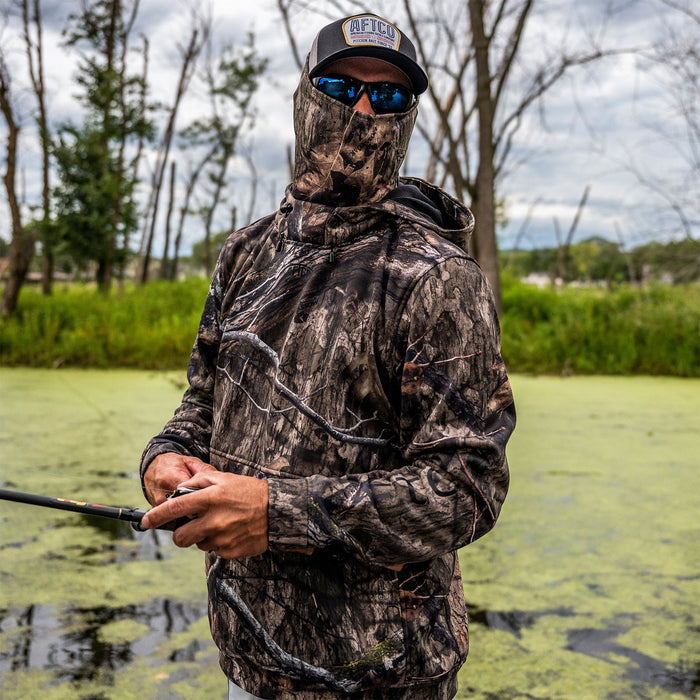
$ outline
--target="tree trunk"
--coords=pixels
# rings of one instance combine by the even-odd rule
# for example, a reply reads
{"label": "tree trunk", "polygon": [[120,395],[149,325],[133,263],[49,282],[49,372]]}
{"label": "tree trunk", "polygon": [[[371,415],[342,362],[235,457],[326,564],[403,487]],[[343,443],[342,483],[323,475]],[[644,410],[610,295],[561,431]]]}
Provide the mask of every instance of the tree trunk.
{"label": "tree trunk", "polygon": [[586,204],[590,189],[588,184],[585,188],[574,218],[567,234],[565,241],[561,242],[561,237],[558,231],[558,223],[555,217],[555,230],[557,231],[558,247],[556,263],[551,275],[551,284],[553,288],[556,284],[556,280],[565,277],[565,268],[574,234],[578,225],[583,210]]}
{"label": "tree trunk", "polygon": [[484,23],[485,6],[483,0],[468,0],[477,78],[476,99],[479,129],[478,135],[479,163],[476,176],[475,191],[472,206],[476,224],[473,240],[474,253],[492,288],[497,310],[502,312],[502,305],[498,253],[496,244],[494,147],[493,140],[494,106],[491,94],[491,77],[489,65],[489,40],[485,34]]}
{"label": "tree trunk", "polygon": [[[115,257],[117,229],[121,214],[120,208],[121,204],[119,193],[121,189],[121,172],[117,172],[115,187],[116,192],[111,203],[110,218],[110,228],[107,240],[98,262],[97,281],[99,289],[104,293],[108,292],[111,286],[113,273],[113,265]],[[106,53],[108,74],[114,69],[115,57],[118,37],[117,36],[118,24],[121,18],[121,7],[120,0],[111,0],[111,6],[109,30],[107,37]],[[102,148],[105,155],[109,152],[109,140],[112,129],[110,105],[107,101],[104,107],[103,120],[103,139]]]}
{"label": "tree trunk", "polygon": [[[127,77],[127,56],[129,45],[129,37],[137,16],[139,4],[139,0],[135,0],[132,6],[131,13],[126,26],[122,28],[122,22],[120,17],[120,38],[121,52],[119,58],[118,96],[121,113],[121,123],[117,164],[117,189],[119,206],[113,209],[113,227],[115,252],[118,242],[118,226],[121,215],[122,187],[127,175],[127,165],[125,161],[125,154],[127,142],[127,127],[128,118],[126,87]],[[122,238],[122,249],[119,257],[118,280],[121,289],[124,284],[124,275],[129,255],[129,230],[125,226]],[[143,115],[143,86],[141,90],[142,99],[140,105]],[[137,152],[136,160],[140,156]]]}
{"label": "tree trunk", "polygon": [[176,162],[174,159],[171,163],[169,198],[166,218],[165,239],[159,274],[159,279],[165,280],[170,279],[170,268],[168,255],[170,246],[171,228],[171,219],[174,202],[174,188],[176,169]]}
{"label": "tree trunk", "polygon": [[42,205],[43,217],[42,228],[40,237],[43,250],[42,273],[42,292],[46,295],[51,293],[52,288],[54,265],[54,244],[53,235],[50,228],[50,207],[49,154],[50,144],[45,96],[41,10],[40,0],[33,0],[33,22],[36,28],[36,42],[32,41],[30,30],[29,0],[22,0],[22,10],[25,44],[31,82],[37,100],[39,111],[38,123],[42,155]]}
{"label": "tree trunk", "polygon": [[187,185],[182,207],[180,209],[180,214],[177,232],[175,239],[173,259],[171,269],[171,278],[173,281],[177,277],[179,261],[179,254],[184,226],[185,219],[189,212],[189,206],[193,192],[202,171],[207,162],[214,156],[216,146],[209,150],[190,175]]}
{"label": "tree trunk", "polygon": [[[150,210],[151,220],[144,253],[141,275],[141,283],[148,282],[151,255],[157,217],[160,193],[164,173],[175,129],[175,124],[180,103],[187,90],[200,52],[208,37],[209,31],[208,25],[202,25],[201,31],[197,26],[193,29],[189,44],[183,55],[183,61],[175,98],[169,117],[153,177]],[[200,33],[203,37],[200,42]]]}
{"label": "tree trunk", "polygon": [[7,318],[15,311],[21,287],[24,282],[33,255],[34,245],[33,233],[25,235],[22,225],[20,207],[16,191],[16,169],[19,128],[15,119],[11,102],[9,73],[6,66],[3,53],[0,48],[0,107],[8,127],[7,142],[6,169],[3,179],[11,215],[12,231],[9,253],[8,278],[0,303],[0,315]]}
{"label": "tree trunk", "polygon": [[33,231],[25,235],[21,230],[19,236],[15,232],[15,226],[13,221],[13,235],[9,251],[8,280],[5,286],[0,304],[0,315],[4,318],[9,317],[16,309],[21,288],[25,280],[34,252],[35,236]]}

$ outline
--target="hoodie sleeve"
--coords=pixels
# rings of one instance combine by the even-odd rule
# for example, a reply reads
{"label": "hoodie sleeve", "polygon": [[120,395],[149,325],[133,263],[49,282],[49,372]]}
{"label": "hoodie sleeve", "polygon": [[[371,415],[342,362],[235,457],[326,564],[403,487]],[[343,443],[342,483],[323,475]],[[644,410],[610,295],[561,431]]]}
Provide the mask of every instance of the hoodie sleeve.
{"label": "hoodie sleeve", "polygon": [[511,390],[500,351],[500,332],[490,289],[477,265],[465,257],[454,257],[434,267],[415,285],[399,320],[396,346],[400,353],[400,422],[404,465],[398,469],[334,477],[314,475],[300,479],[270,479],[270,548],[316,548],[342,544],[365,561],[386,566],[423,561],[468,544],[490,530],[496,523],[510,480],[504,447],[515,426],[515,412]]}
{"label": "hoodie sleeve", "polygon": [[140,473],[142,479],[150,463],[160,454],[170,452],[196,457],[208,463],[213,411],[213,392],[216,362],[221,335],[219,319],[221,306],[221,294],[222,264],[220,259],[212,279],[201,318],[198,332],[190,358],[187,375],[189,385],[184,394],[181,405],[177,408],[174,415],[166,424],[161,432],[148,443],[141,458]]}

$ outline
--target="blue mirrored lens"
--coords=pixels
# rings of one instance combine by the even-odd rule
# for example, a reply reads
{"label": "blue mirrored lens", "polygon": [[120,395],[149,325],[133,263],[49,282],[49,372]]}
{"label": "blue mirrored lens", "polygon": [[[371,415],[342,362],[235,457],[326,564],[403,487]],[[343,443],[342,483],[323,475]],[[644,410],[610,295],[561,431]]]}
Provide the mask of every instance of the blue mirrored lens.
{"label": "blue mirrored lens", "polygon": [[348,76],[336,76],[328,77],[324,76],[314,79],[314,85],[325,94],[349,106],[353,106],[358,100],[361,90],[364,85],[374,112],[378,114],[399,113],[407,110],[413,102],[413,95],[410,90],[402,85],[388,82],[364,83]]}
{"label": "blue mirrored lens", "polygon": [[348,105],[352,105],[357,98],[358,86],[357,82],[340,77],[321,77],[317,79],[316,86],[325,94]]}
{"label": "blue mirrored lens", "polygon": [[409,90],[397,84],[387,83],[373,84],[369,92],[370,103],[376,113],[393,113],[405,111],[409,106],[411,102],[411,94]]}

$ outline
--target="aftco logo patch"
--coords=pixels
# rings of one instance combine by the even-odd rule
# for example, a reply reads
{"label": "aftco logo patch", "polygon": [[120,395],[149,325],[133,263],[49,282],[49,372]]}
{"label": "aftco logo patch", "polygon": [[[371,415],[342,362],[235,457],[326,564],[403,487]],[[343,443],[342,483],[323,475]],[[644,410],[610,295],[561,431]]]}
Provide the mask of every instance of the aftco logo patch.
{"label": "aftco logo patch", "polygon": [[346,43],[351,46],[364,45],[370,45],[397,50],[399,46],[401,35],[398,29],[393,25],[376,17],[367,15],[354,17],[346,21],[342,26]]}

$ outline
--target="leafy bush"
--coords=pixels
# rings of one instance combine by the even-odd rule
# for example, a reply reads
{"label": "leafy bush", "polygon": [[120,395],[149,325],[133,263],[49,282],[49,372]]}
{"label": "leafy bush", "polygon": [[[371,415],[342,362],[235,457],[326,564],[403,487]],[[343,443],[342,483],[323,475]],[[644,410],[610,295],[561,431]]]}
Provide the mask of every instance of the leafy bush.
{"label": "leafy bush", "polygon": [[614,289],[586,289],[568,288],[553,290],[542,290],[506,279],[503,289],[504,312],[501,317],[504,357],[511,371],[551,373],[645,374],[687,376],[700,376],[700,287],[693,285],[679,287],[659,285],[644,289],[621,287]]}
{"label": "leafy bush", "polygon": [[139,287],[131,286],[107,296],[97,293],[92,286],[72,285],[56,289],[50,297],[43,296],[35,289],[23,288],[16,314],[8,320],[0,322],[0,364],[44,367],[66,365],[88,367],[137,367],[153,369],[185,368],[192,346],[207,289],[207,281],[193,278],[179,283],[155,282]]}

